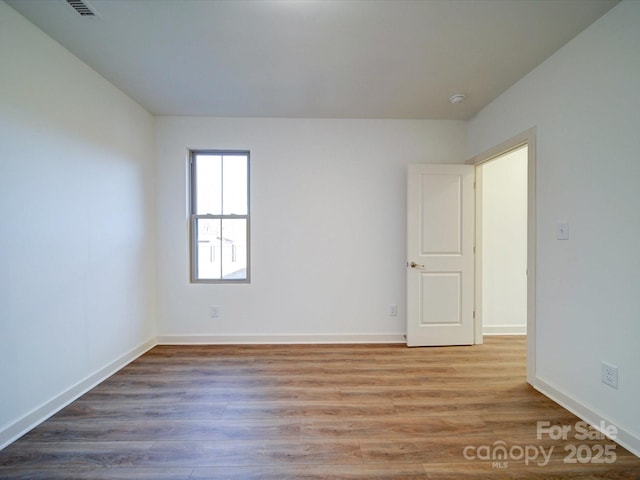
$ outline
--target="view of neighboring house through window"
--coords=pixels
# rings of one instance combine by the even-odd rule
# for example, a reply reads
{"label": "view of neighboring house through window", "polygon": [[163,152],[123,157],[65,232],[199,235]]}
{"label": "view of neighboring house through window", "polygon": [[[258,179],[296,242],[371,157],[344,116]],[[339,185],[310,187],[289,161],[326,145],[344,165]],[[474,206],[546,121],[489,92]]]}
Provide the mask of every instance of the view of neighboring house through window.
{"label": "view of neighboring house through window", "polygon": [[249,259],[250,255],[249,242],[249,151],[210,151],[190,151],[191,194],[191,282],[232,283],[249,283]]}

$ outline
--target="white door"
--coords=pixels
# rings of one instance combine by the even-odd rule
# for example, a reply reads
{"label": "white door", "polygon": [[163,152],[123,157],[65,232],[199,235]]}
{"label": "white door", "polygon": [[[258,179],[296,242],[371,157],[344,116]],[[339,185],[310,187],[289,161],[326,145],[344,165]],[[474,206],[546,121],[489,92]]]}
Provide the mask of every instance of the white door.
{"label": "white door", "polygon": [[474,183],[475,167],[470,165],[410,165],[408,172],[408,198],[407,325],[407,346],[469,345],[474,343],[474,216]]}

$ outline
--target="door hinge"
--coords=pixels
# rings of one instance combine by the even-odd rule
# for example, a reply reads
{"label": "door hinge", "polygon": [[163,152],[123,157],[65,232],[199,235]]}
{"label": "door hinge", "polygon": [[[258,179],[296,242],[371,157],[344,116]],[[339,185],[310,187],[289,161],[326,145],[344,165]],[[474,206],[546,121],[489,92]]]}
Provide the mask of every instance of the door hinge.
{"label": "door hinge", "polygon": [[473,314],[473,319],[477,318],[476,317],[476,313],[474,309]]}

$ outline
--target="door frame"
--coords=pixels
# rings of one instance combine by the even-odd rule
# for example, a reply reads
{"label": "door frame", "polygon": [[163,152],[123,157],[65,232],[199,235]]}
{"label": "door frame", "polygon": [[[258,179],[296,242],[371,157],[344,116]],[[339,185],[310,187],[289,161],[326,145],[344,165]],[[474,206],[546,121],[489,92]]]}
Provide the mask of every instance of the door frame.
{"label": "door frame", "polygon": [[527,311],[527,382],[533,385],[535,380],[536,334],[536,128],[533,127],[471,158],[465,163],[476,166],[476,225],[475,229],[476,241],[475,292],[475,344],[483,344],[482,317],[482,204],[481,194],[482,190],[480,170],[479,166],[525,145],[527,145]]}

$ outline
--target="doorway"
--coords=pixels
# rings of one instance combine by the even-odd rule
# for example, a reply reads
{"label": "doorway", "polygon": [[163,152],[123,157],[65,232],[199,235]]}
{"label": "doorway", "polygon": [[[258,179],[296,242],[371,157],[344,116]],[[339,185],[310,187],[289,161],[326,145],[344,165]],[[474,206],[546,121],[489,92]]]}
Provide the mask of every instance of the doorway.
{"label": "doorway", "polygon": [[477,195],[479,197],[477,208],[481,209],[481,236],[478,254],[481,258],[481,297],[478,302],[482,308],[482,335],[526,335],[527,295],[526,275],[527,261],[527,144],[515,149],[476,166]]}
{"label": "doorway", "polygon": [[[483,333],[527,333],[527,381],[533,385],[535,377],[535,276],[536,228],[535,205],[535,178],[536,166],[535,129],[530,129],[470,159],[467,163],[476,166],[476,248],[475,343],[482,343]],[[508,248],[518,264],[503,275],[517,278],[517,296],[497,307],[495,298],[501,294],[495,287],[503,282],[496,280],[494,270],[500,272],[507,260],[500,255]],[[521,192],[507,192],[508,188],[485,192],[485,186],[494,189],[496,184],[508,182],[508,177],[513,174],[525,176],[524,187],[520,186]],[[517,239],[500,224],[502,220],[506,220],[507,212],[513,219],[518,210],[522,216],[514,234],[522,239]],[[511,212],[495,206],[506,200],[506,194],[518,196],[523,205],[508,205],[514,207]],[[516,248],[511,248],[510,242],[521,242]],[[487,211],[483,205],[486,201],[491,211]],[[485,238],[488,243],[486,251],[483,242]],[[498,285],[484,286],[495,281]],[[494,231],[484,233],[485,227]],[[515,173],[521,167],[525,172]],[[520,256],[525,250],[525,260]]]}

